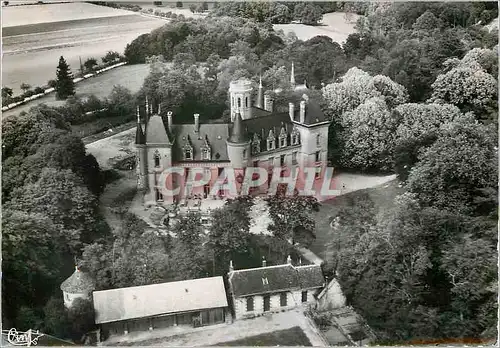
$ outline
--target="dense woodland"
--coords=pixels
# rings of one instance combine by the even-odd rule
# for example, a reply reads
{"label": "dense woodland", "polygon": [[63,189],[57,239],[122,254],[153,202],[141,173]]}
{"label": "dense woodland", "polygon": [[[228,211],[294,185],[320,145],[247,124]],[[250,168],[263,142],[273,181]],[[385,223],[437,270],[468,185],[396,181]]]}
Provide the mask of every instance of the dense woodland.
{"label": "dense woodland", "polygon": [[367,197],[359,196],[337,217],[336,237],[328,248],[325,272],[337,275],[350,305],[362,314],[383,343],[400,343],[420,339],[456,337],[496,337],[498,281],[497,277],[498,33],[486,30],[483,26],[498,16],[497,3],[447,3],[335,4],[339,8],[360,14],[356,34],[351,34],[342,46],[323,35],[306,41],[272,30],[276,8],[288,7],[293,19],[297,4],[248,4],[220,4],[209,18],[176,20],[131,42],[124,51],[129,63],[154,62],[142,89],[135,95],[118,86],[106,100],[71,98],[63,108],[35,107],[21,117],[3,120],[2,130],[3,256],[3,323],[20,329],[39,328],[53,334],[77,336],[84,329],[59,322],[63,315],[59,285],[71,272],[74,256],[94,276],[100,289],[137,285],[224,273],[231,258],[239,267],[256,266],[264,255],[271,263],[281,263],[291,251],[287,240],[309,241],[314,235],[314,213],[316,202],[296,198],[269,198],[273,237],[249,235],[248,197],[231,202],[215,214],[219,222],[205,238],[195,216],[184,217],[175,228],[176,238],[157,235],[133,216],[122,213],[122,228],[111,231],[101,216],[97,201],[108,179],[91,155],[86,155],[82,140],[70,133],[70,124],[89,122],[89,118],[120,114],[124,122],[133,118],[135,102],[143,105],[146,94],[164,110],[174,110],[175,122],[191,122],[193,112],[199,112],[203,121],[227,117],[227,89],[232,78],[247,77],[257,81],[260,74],[267,88],[283,90],[274,96],[277,109],[286,107],[289,90],[289,68],[294,61],[297,81],[305,80],[331,120],[329,154],[332,164],[344,170],[397,174],[407,192],[395,199],[392,209],[382,211]]}

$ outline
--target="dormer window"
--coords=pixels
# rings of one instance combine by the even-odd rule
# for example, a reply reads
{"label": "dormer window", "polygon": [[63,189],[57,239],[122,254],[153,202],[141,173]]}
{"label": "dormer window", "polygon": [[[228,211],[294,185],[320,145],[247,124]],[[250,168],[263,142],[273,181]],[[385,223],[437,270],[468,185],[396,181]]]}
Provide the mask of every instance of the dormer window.
{"label": "dormer window", "polygon": [[156,168],[160,167],[160,155],[158,151],[155,151],[153,158],[154,160],[154,165]]}
{"label": "dormer window", "polygon": [[267,150],[274,150],[276,147],[276,140],[274,136],[274,134],[272,130],[270,130],[269,135],[267,139]]}
{"label": "dormer window", "polygon": [[269,285],[269,283],[267,277],[266,278],[262,278],[262,281],[263,285]]}
{"label": "dormer window", "polygon": [[193,158],[193,153],[192,149],[186,148],[184,151],[184,158],[187,160],[192,160]]}
{"label": "dormer window", "polygon": [[211,159],[210,148],[205,147],[205,148],[202,149],[202,159],[205,160],[209,160]]}
{"label": "dormer window", "polygon": [[260,151],[260,140],[257,134],[254,134],[253,140],[252,143],[252,153],[255,154],[259,153]]}
{"label": "dormer window", "polygon": [[298,145],[300,141],[300,135],[299,131],[295,128],[294,128],[291,135],[291,139],[292,145]]}
{"label": "dormer window", "polygon": [[280,147],[285,147],[286,145],[286,133],[285,128],[281,128],[280,136],[279,139],[280,143]]}

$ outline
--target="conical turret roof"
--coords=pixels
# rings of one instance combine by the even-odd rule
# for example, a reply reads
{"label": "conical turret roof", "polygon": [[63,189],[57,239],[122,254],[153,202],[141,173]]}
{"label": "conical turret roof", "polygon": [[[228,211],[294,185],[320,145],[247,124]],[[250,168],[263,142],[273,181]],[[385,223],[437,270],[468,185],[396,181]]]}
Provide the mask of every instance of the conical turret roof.
{"label": "conical turret roof", "polygon": [[70,293],[82,293],[91,291],[95,290],[95,283],[93,279],[87,273],[83,272],[77,267],[75,267],[75,272],[61,284],[60,289],[65,292]]}
{"label": "conical turret roof", "polygon": [[236,143],[244,143],[247,141],[245,131],[244,133],[243,127],[243,123],[240,112],[236,112],[236,113],[232,130],[231,135],[229,139],[229,142]]}

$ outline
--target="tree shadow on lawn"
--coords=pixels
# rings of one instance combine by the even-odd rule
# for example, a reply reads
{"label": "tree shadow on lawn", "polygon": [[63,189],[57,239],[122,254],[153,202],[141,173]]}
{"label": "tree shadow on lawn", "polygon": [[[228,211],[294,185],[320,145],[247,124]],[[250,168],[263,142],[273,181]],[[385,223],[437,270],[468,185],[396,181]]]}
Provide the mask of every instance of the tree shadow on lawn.
{"label": "tree shadow on lawn", "polygon": [[300,327],[296,326],[289,329],[281,330],[263,334],[244,338],[238,340],[220,343],[213,346],[312,346],[312,345],[308,338]]}
{"label": "tree shadow on lawn", "polygon": [[397,179],[376,187],[351,192],[321,203],[320,211],[316,215],[316,226],[315,230],[316,238],[312,243],[309,248],[315,254],[324,259],[328,244],[335,238],[330,224],[340,211],[344,209],[351,209],[362,201],[368,200],[375,208],[375,214],[392,208],[394,204],[394,198],[399,195],[405,192],[404,188],[399,188],[399,182]]}

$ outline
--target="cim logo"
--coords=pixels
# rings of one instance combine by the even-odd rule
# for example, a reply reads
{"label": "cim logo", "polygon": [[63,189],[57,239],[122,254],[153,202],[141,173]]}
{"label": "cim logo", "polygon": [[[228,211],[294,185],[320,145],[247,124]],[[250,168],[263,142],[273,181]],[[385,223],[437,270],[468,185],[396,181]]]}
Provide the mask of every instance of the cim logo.
{"label": "cim logo", "polygon": [[7,341],[11,344],[15,346],[33,346],[38,344],[38,339],[43,336],[38,330],[35,332],[31,329],[25,332],[19,332],[14,328],[7,331],[5,330],[2,331],[2,335],[7,336]]}

